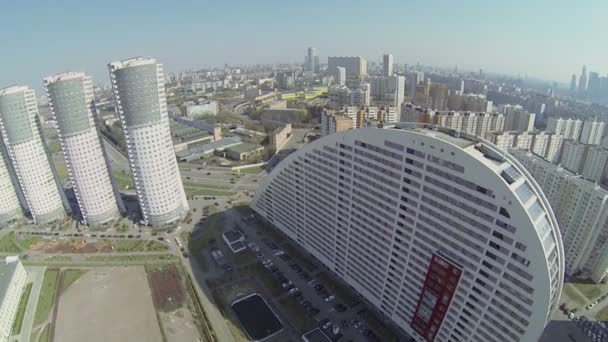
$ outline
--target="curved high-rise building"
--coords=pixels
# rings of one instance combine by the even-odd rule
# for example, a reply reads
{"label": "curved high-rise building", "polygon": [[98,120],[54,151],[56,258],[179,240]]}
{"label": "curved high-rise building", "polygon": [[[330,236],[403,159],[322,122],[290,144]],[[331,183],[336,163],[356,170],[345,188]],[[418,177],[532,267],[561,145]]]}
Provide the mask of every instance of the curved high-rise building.
{"label": "curved high-rise building", "polygon": [[16,185],[10,171],[10,162],[4,152],[4,149],[0,145],[0,227],[8,224],[24,216],[17,193],[19,190]]}
{"label": "curved high-rise building", "polygon": [[139,57],[109,64],[109,70],[117,108],[126,140],[127,152],[144,223],[156,227],[168,225],[184,217],[189,209],[177,163],[171,137],[167,109],[162,65],[152,58],[143,58]]}
{"label": "curved high-rise building", "polygon": [[50,103],[52,118],[54,120],[70,179],[81,214],[84,223],[95,227],[112,221],[119,216],[122,203],[119,194],[110,177],[109,163],[104,153],[95,120],[95,107],[92,80],[83,73],[68,72],[45,78],[44,81]]}
{"label": "curved high-rise building", "polygon": [[418,341],[537,341],[559,299],[564,278],[564,250],[555,217],[542,191],[525,169],[512,157],[488,142],[455,131],[414,124],[402,124],[387,128],[371,127],[330,135],[307,145],[284,160],[265,178],[254,198],[252,208],[321,262],[339,278],[358,292],[386,319]]}
{"label": "curved high-rise building", "polygon": [[36,99],[34,91],[25,86],[14,86],[0,90],[0,130],[2,138],[24,196],[27,205],[36,224],[41,224],[60,219],[65,216],[65,210],[62,191],[59,187],[52,168],[49,157],[42,139]]}

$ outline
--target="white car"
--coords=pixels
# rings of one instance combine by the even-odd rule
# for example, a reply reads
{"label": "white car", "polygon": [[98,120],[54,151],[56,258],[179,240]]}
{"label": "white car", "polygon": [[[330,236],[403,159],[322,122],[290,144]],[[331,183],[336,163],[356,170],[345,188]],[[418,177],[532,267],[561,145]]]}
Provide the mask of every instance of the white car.
{"label": "white car", "polygon": [[323,329],[327,329],[333,325],[331,321],[329,321],[323,325],[322,328]]}
{"label": "white car", "polygon": [[330,302],[334,300],[335,300],[335,296],[331,295],[324,298],[325,303],[326,302]]}
{"label": "white car", "polygon": [[293,294],[294,294],[300,290],[296,287],[288,291],[288,294],[292,295]]}
{"label": "white car", "polygon": [[290,286],[291,285],[293,285],[292,281],[288,281],[283,283],[280,285],[284,288],[286,288]]}

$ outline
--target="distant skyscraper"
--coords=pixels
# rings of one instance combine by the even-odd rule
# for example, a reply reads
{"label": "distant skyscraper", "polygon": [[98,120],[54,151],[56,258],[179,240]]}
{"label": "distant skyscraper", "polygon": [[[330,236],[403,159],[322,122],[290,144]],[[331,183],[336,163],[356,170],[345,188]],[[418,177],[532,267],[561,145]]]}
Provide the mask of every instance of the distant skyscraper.
{"label": "distant skyscraper", "polygon": [[506,121],[505,126],[505,130],[510,131],[523,131],[532,132],[534,129],[534,123],[536,114],[527,112],[518,106],[505,106]]}
{"label": "distant skyscraper", "polygon": [[356,79],[361,79],[362,77],[367,75],[367,61],[363,58],[358,56],[356,57],[328,57],[328,70],[335,71],[338,66],[346,68],[345,69],[347,79],[355,80]]}
{"label": "distant skyscraper", "polygon": [[552,117],[548,119],[546,131],[554,132],[560,135],[566,140],[579,140],[583,123],[580,119],[570,119],[556,118]]}
{"label": "distant skyscraper", "polygon": [[583,66],[582,72],[579,80],[578,89],[580,94],[585,94],[587,89],[587,77],[586,66]]}
{"label": "distant skyscraper", "polygon": [[597,118],[592,120],[585,120],[583,124],[582,131],[580,137],[580,142],[586,144],[594,145],[598,145],[601,143],[604,132],[605,122],[601,121],[597,121]]}
{"label": "distant skyscraper", "polygon": [[102,147],[95,120],[96,112],[94,100],[92,79],[83,73],[75,73],[71,72],[48,77],[44,80],[51,107],[51,114],[58,132],[59,140],[66,162],[67,168],[83,221],[91,226],[95,226],[112,221],[118,217],[122,208],[122,200],[110,177],[109,163]]}
{"label": "distant skyscraper", "polygon": [[571,79],[570,86],[570,92],[574,93],[576,90],[576,74],[573,74]]}
{"label": "distant skyscraper", "polygon": [[162,65],[152,58],[138,57],[108,64],[117,108],[126,140],[127,151],[144,223],[157,227],[173,223],[184,217],[189,209],[173,147],[168,118]]}
{"label": "distant skyscraper", "polygon": [[309,47],[307,51],[307,54],[305,64],[305,71],[316,72],[318,72],[319,67],[318,66],[319,63],[317,54],[316,50],[317,49],[313,47]]}
{"label": "distant skyscraper", "polygon": [[408,82],[408,93],[411,99],[411,101],[414,105],[416,102],[416,89],[419,81],[418,74],[417,72],[412,72],[407,75]]}
{"label": "distant skyscraper", "polygon": [[340,86],[345,86],[346,82],[346,72],[344,67],[337,67],[336,74],[336,84]]}
{"label": "distant skyscraper", "polygon": [[390,54],[384,54],[383,57],[383,76],[393,76],[393,64],[394,64],[393,60],[393,56]]}
{"label": "distant skyscraper", "polygon": [[600,98],[601,92],[601,86],[599,74],[596,72],[590,72],[589,75],[588,85],[587,89],[587,93],[591,99],[596,100]]}
{"label": "distant skyscraper", "polygon": [[59,185],[52,168],[50,157],[45,147],[41,133],[41,127],[35,93],[26,86],[14,86],[0,90],[0,128],[5,146],[11,161],[28,207],[36,224],[42,224],[61,219],[65,217],[65,195]]}

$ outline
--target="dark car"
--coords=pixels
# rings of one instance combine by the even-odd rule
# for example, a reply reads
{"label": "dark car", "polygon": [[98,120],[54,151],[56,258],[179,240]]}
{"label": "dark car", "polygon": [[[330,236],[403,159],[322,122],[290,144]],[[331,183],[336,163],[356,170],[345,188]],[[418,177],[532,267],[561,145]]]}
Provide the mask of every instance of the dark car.
{"label": "dark car", "polygon": [[327,319],[324,319],[320,321],[319,320],[318,326],[320,326],[320,327],[325,325],[325,324],[329,322],[329,319],[325,318]]}
{"label": "dark car", "polygon": [[341,312],[339,313],[346,311],[347,308],[342,304],[336,304],[335,306],[334,304],[334,308],[337,312]]}

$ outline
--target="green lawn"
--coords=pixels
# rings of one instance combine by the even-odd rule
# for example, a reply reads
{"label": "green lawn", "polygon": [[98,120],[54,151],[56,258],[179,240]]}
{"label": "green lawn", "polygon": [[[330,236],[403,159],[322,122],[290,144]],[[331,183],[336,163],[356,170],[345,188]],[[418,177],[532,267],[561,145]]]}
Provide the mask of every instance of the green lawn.
{"label": "green lawn", "polygon": [[34,236],[22,235],[23,236],[17,238],[17,241],[20,246],[25,249],[29,249],[35,245],[40,242],[40,238]]}
{"label": "green lawn", "polygon": [[72,260],[72,257],[68,256],[67,256],[55,255],[57,256],[52,256],[48,258],[45,259],[45,261],[51,261],[60,262],[58,261],[64,262],[68,262]]}
{"label": "green lawn", "polygon": [[189,243],[191,232],[187,231],[182,231],[180,234],[180,238],[183,244],[187,247],[189,246]]}
{"label": "green lawn", "polygon": [[85,258],[85,261],[96,261],[113,262],[120,261],[131,261],[136,262],[141,261],[145,262],[149,261],[154,262],[154,261],[177,260],[177,256],[170,254],[153,254],[151,255],[129,255],[107,256],[90,256]]}
{"label": "green lawn", "polygon": [[150,273],[158,271],[170,266],[174,266],[177,264],[173,263],[161,262],[162,263],[145,264],[144,267],[147,273]]}
{"label": "green lawn", "polygon": [[112,244],[117,252],[134,252],[157,251],[163,251],[168,250],[169,247],[167,245],[157,241],[152,240],[148,241],[144,240],[117,240],[112,242]]}
{"label": "green lawn", "polygon": [[169,249],[168,245],[165,244],[157,241],[151,240],[147,242],[145,246],[145,251],[165,251]]}
{"label": "green lawn", "polygon": [[50,324],[46,324],[39,337],[38,342],[46,342],[50,341]]}
{"label": "green lawn", "polygon": [[599,285],[593,284],[572,283],[571,285],[577,288],[588,300],[590,302],[597,298],[597,297],[601,296],[602,292],[602,291]]}
{"label": "green lawn", "polygon": [[16,335],[20,334],[22,325],[23,319],[29,298],[33,283],[28,283],[25,288],[21,297],[15,318],[12,329],[12,335]]}
{"label": "green lawn", "polygon": [[213,184],[202,183],[185,182],[182,184],[186,187],[201,188],[209,189],[224,190],[229,190],[230,188],[229,186]]}
{"label": "green lawn", "polygon": [[184,189],[188,197],[189,196],[234,196],[236,193],[232,191],[228,191],[215,189],[206,188],[198,186],[195,186],[184,184]]}
{"label": "green lawn", "polygon": [[114,228],[115,228],[117,232],[122,233],[128,233],[130,229],[130,225],[128,221],[127,220],[123,218],[119,218],[114,224]]}
{"label": "green lawn", "polygon": [[53,306],[55,301],[59,271],[58,269],[48,269],[45,273],[39,298],[35,314],[34,325],[38,325],[46,321]]}
{"label": "green lawn", "polygon": [[112,173],[112,177],[113,177],[117,187],[122,190],[126,190],[127,185],[129,189],[133,188],[133,180],[130,174],[117,171],[113,171]]}
{"label": "green lawn", "polygon": [[21,249],[16,242],[15,238],[15,234],[12,232],[10,232],[0,239],[0,252],[9,253],[20,253]]}
{"label": "green lawn", "polygon": [[63,292],[73,283],[85,273],[86,273],[86,270],[72,269],[68,269],[63,271],[63,280],[61,292]]}
{"label": "green lawn", "polygon": [[61,148],[59,143],[54,141],[48,143],[48,148],[50,153],[53,155],[58,153],[61,152]]}
{"label": "green lawn", "polygon": [[54,165],[58,176],[61,182],[64,183],[67,181],[68,181],[69,177],[68,171],[66,165],[63,163],[54,162]]}
{"label": "green lawn", "polygon": [[584,305],[589,302],[588,301],[587,299],[582,296],[574,289],[572,284],[565,284],[563,288],[563,292],[573,301],[580,306]]}
{"label": "green lawn", "polygon": [[598,321],[608,321],[608,306],[606,306],[596,313],[595,318]]}
{"label": "green lawn", "polygon": [[241,174],[256,174],[256,175],[263,171],[265,169],[261,166],[257,166],[253,167],[240,169],[239,171],[236,171]]}

